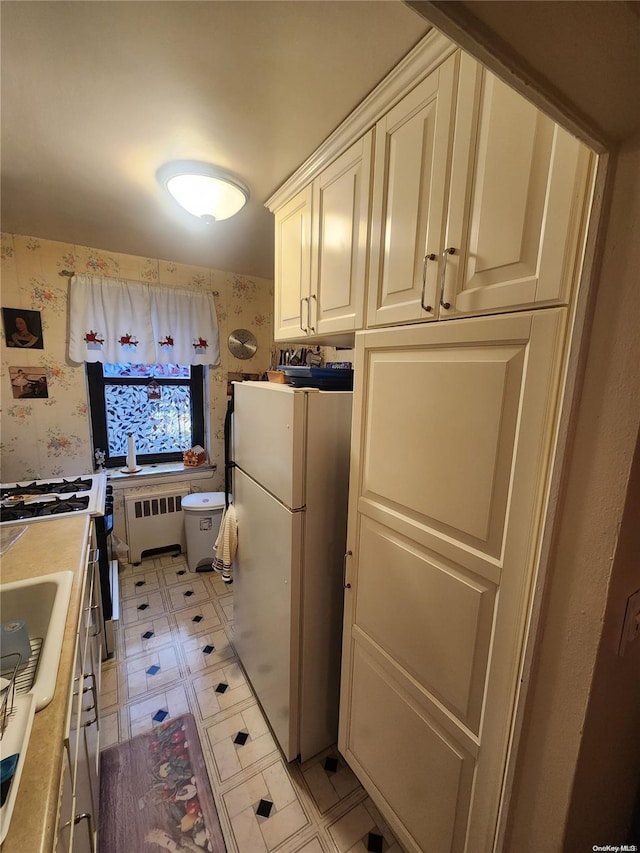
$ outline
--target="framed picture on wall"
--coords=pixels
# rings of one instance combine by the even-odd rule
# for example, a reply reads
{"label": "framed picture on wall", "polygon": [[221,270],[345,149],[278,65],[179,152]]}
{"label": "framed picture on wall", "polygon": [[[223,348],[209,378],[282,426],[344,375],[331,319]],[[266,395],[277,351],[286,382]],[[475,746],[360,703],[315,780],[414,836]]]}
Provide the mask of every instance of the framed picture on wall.
{"label": "framed picture on wall", "polygon": [[43,367],[9,367],[9,372],[13,397],[16,399],[25,399],[48,398],[48,389],[46,369]]}
{"label": "framed picture on wall", "polygon": [[5,336],[5,342],[8,347],[22,348],[43,349],[42,325],[40,312],[34,310],[2,307]]}

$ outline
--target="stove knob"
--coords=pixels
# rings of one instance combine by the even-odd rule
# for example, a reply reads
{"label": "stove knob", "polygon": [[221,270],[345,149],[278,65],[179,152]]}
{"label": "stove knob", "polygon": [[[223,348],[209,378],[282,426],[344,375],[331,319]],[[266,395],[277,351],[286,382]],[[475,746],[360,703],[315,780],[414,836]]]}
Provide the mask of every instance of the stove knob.
{"label": "stove knob", "polygon": [[109,484],[107,484],[106,487],[106,494],[110,496],[111,495],[113,494],[113,486]]}

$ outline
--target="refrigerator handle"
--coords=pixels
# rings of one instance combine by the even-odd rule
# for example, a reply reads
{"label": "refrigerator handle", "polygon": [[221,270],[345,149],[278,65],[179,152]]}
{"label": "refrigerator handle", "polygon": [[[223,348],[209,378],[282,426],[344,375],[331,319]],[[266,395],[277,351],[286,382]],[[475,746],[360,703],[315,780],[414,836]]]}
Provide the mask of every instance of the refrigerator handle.
{"label": "refrigerator handle", "polygon": [[228,401],[224,424],[224,446],[225,472],[225,510],[229,505],[229,498],[231,491],[231,469],[236,465],[231,459],[231,422],[234,409],[234,389],[232,383],[231,388],[231,395]]}
{"label": "refrigerator handle", "polygon": [[347,550],[344,556],[343,561],[343,588],[347,589],[351,589],[351,584],[346,582],[347,558],[351,556],[353,552],[351,550]]}

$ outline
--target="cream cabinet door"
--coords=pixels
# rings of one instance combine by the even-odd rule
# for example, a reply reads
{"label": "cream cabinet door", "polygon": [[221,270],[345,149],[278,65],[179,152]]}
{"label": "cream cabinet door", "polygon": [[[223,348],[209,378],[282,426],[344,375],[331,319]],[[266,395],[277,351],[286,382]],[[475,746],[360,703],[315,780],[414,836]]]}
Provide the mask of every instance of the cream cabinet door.
{"label": "cream cabinet door", "polygon": [[313,199],[313,234],[311,286],[311,311],[310,334],[322,334],[348,332],[363,328],[366,263],[367,256],[373,131],[370,131],[333,162],[314,182]]}
{"label": "cream cabinet door", "polygon": [[371,331],[356,335],[356,360],[339,741],[342,752],[408,851],[481,853],[492,850],[515,698],[549,461],[566,315],[564,307],[542,311]]}
{"label": "cream cabinet door", "polygon": [[487,313],[543,304],[567,303],[577,267],[577,241],[583,225],[590,159],[588,149],[517,93],[467,55],[462,55],[451,173],[451,183],[446,237],[440,260],[443,288],[439,317]]}
{"label": "cream cabinet door", "polygon": [[459,58],[457,54],[448,59],[389,111],[376,125],[370,266],[367,326],[375,326],[434,319],[439,254],[442,248],[453,118],[454,93]]}
{"label": "cream cabinet door", "polygon": [[274,337],[276,341],[304,338],[308,333],[310,308],[309,303],[311,264],[311,218],[312,184],[302,190],[275,213],[275,282],[274,305]]}

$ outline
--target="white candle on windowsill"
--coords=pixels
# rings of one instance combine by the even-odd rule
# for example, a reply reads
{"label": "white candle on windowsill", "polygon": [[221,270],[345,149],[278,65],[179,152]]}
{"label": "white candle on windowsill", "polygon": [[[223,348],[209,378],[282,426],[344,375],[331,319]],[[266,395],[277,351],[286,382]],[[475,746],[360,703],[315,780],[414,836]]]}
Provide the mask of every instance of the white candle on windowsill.
{"label": "white candle on windowsill", "polygon": [[126,463],[127,461],[127,470],[130,472],[135,472],[137,469],[136,453],[135,448],[135,443],[133,433],[129,432],[128,435],[128,449]]}

